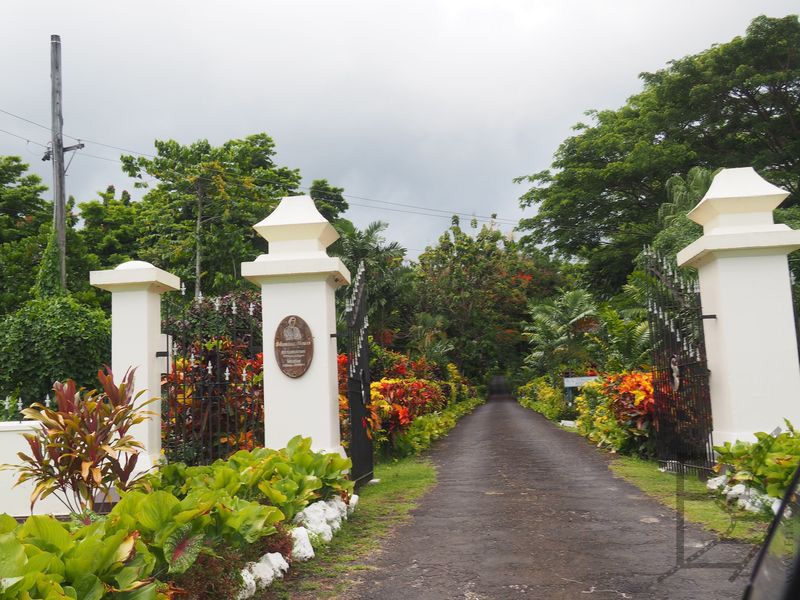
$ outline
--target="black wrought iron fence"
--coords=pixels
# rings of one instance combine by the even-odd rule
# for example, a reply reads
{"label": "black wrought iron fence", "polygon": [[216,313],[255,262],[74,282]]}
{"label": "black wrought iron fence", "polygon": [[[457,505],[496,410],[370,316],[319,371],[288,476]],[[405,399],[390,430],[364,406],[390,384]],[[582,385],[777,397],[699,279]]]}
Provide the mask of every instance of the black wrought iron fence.
{"label": "black wrought iron fence", "polygon": [[248,449],[264,445],[263,349],[260,299],[254,294],[241,293],[211,298],[186,299],[184,289],[180,297],[165,298],[162,314],[162,331],[167,334],[168,370],[162,378],[162,446],[167,460],[185,462],[189,464],[206,464],[227,456],[239,449]]}
{"label": "black wrought iron fence", "polygon": [[370,480],[373,476],[374,464],[373,444],[370,438],[367,422],[367,406],[370,401],[369,345],[367,331],[369,323],[367,313],[367,292],[365,282],[365,268],[361,262],[354,280],[352,294],[346,305],[345,316],[348,329],[348,407],[350,427],[350,443],[349,452],[352,463],[351,476],[357,485]]}
{"label": "black wrought iron fence", "polygon": [[655,406],[656,450],[658,461],[670,471],[707,473],[715,463],[711,438],[712,420],[709,381],[702,320],[714,316],[702,314],[699,290],[696,279],[680,271],[665,258],[649,247],[644,252],[646,272],[648,276],[648,310],[652,349],[652,369]]}

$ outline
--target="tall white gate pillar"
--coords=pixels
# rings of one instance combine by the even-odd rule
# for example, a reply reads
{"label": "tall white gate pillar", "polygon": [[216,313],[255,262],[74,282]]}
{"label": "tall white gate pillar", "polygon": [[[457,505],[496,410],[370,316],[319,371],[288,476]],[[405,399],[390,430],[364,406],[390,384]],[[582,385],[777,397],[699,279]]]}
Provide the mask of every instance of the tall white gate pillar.
{"label": "tall white gate pillar", "polygon": [[678,265],[698,268],[710,382],[713,426],[713,442],[717,445],[738,439],[752,441],[756,431],[772,431],[787,418],[795,425],[800,426],[800,371],[787,254],[800,247],[800,232],[773,221],[773,210],[788,196],[787,192],[762,179],[753,168],[723,169],[714,179],[706,195],[687,216],[704,227],[704,235],[677,254]]}
{"label": "tall white gate pillar", "polygon": [[286,197],[267,218],[254,226],[257,232],[269,242],[269,253],[259,256],[255,261],[242,263],[242,276],[261,286],[263,319],[265,420],[265,443],[267,447],[282,448],[295,434],[310,437],[315,450],[341,451],[338,397],[335,300],[334,293],[337,288],[350,283],[350,273],[340,259],[328,256],[326,248],[340,237],[333,227],[317,210],[310,196]]}
{"label": "tall white gate pillar", "polygon": [[[112,370],[117,384],[129,368],[136,368],[134,379],[134,394],[144,391],[138,402],[161,397],[161,375],[164,370],[164,358],[159,359],[155,353],[168,349],[161,331],[161,293],[178,290],[180,286],[180,278],[143,261],[128,261],[111,270],[90,272],[90,282],[93,286],[112,292]],[[146,470],[159,460],[161,448],[161,401],[155,401],[144,407],[150,414],[145,421],[132,427],[130,434],[146,447],[137,464],[137,470]]]}

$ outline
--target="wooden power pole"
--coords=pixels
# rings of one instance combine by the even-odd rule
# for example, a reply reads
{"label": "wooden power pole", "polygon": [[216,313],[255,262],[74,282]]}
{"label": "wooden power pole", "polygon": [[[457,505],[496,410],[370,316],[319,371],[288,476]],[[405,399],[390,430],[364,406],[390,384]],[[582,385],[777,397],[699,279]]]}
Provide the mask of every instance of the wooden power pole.
{"label": "wooden power pole", "polygon": [[52,146],[45,155],[44,159],[52,158],[53,164],[54,220],[60,263],[60,282],[62,290],[66,290],[66,209],[65,186],[64,152],[79,149],[85,146],[81,143],[64,149],[63,142],[62,88],[61,67],[61,41],[59,35],[51,35],[51,80]]}
{"label": "wooden power pole", "polygon": [[60,282],[62,290],[66,290],[66,236],[65,181],[62,131],[63,127],[62,104],[61,55],[61,43],[59,35],[51,35],[51,85],[52,139],[51,156],[53,164],[54,221],[57,243],[59,250],[60,272]]}

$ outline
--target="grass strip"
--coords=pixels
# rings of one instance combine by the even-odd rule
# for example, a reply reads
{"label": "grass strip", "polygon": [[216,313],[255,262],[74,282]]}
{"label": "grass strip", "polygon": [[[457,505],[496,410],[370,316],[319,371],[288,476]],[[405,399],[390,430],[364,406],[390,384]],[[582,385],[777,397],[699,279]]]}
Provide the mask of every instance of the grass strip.
{"label": "grass strip", "polygon": [[[727,503],[723,497],[715,497],[696,476],[686,475],[684,481],[684,517],[687,522],[692,522],[718,534],[722,539],[730,539],[757,544],[762,543],[771,518],[767,515],[750,513],[739,509]],[[673,509],[677,509],[676,474],[658,471],[658,462],[628,456],[616,456],[608,466],[614,474],[636,486],[646,494]]]}
{"label": "grass strip", "polygon": [[387,538],[395,528],[410,519],[409,512],[417,506],[417,501],[436,483],[436,470],[431,461],[417,456],[376,464],[375,475],[381,482],[363,486],[358,491],[360,498],[356,511],[343,525],[331,544],[317,549],[315,558],[306,563],[294,563],[286,579],[277,581],[255,597],[260,600],[297,599],[321,599],[338,597],[357,580],[359,571],[367,569],[364,563],[380,550],[381,542]]}

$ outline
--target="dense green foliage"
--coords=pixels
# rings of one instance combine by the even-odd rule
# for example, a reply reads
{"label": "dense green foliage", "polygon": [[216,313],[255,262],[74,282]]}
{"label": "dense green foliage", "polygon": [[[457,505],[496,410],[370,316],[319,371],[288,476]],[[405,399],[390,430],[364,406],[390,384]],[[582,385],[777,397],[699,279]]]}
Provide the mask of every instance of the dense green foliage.
{"label": "dense green foliage", "polygon": [[52,219],[52,213],[49,204],[41,196],[46,189],[37,175],[26,173],[28,166],[17,156],[0,156],[0,244],[15,242],[38,233],[41,226]]}
{"label": "dense green foliage", "polygon": [[736,483],[743,483],[775,497],[782,498],[791,482],[800,460],[800,433],[789,422],[785,420],[786,429],[775,436],[764,432],[755,433],[757,441],[753,443],[740,441],[733,443],[727,442],[721,446],[715,446],[714,450],[718,453],[718,469],[730,469],[730,479]]}
{"label": "dense green foliage", "polygon": [[537,206],[538,214],[522,223],[529,232],[529,241],[547,244],[554,250],[586,261],[586,276],[592,290],[607,296],[618,292],[631,271],[634,258],[658,230],[656,216],[660,205],[666,201],[665,182],[673,175],[684,173],[694,166],[713,168],[752,165],[771,181],[791,191],[790,204],[800,199],[800,24],[796,15],[777,19],[759,16],[752,22],[744,36],[694,55],[670,62],[669,66],[654,73],[642,73],[644,89],[618,110],[589,111],[592,122],[575,125],[576,134],[561,143],[550,169],[517,179],[534,185],[521,199],[522,206]]}
{"label": "dense green foliage", "polygon": [[88,307],[68,296],[61,296],[29,301],[19,310],[5,317],[0,326],[0,354],[3,358],[3,368],[0,372],[0,397],[9,394],[21,397],[25,405],[35,402],[41,402],[51,391],[53,382],[72,378],[81,386],[92,387],[98,369],[110,362],[110,321],[101,310]]}
{"label": "dense green foliage", "polygon": [[22,412],[26,418],[40,423],[40,428],[25,436],[31,454],[20,453],[21,464],[17,468],[19,483],[31,480],[35,485],[31,501],[31,510],[38,500],[53,495],[73,514],[94,510],[95,502],[108,502],[112,490],[125,491],[136,477],[134,470],[143,445],[129,434],[130,427],[148,420],[147,413],[141,410],[148,402],[135,400],[133,392],[133,370],[127,372],[118,386],[114,381],[112,373],[107,369],[97,373],[103,391],[92,390],[88,391],[78,390],[73,380],[54,384],[55,408],[36,403]]}
{"label": "dense green foliage", "polygon": [[449,405],[442,410],[417,417],[411,424],[406,431],[396,437],[394,441],[393,456],[402,457],[420,453],[430,447],[433,442],[447,434],[456,424],[458,419],[471,412],[485,401],[479,398],[472,398],[464,401]]}
{"label": "dense green foliage", "polygon": [[[296,193],[300,178],[298,171],[274,165],[275,146],[271,138],[264,133],[227,141],[217,148],[204,139],[185,146],[172,140],[155,142],[157,154],[154,158],[122,156],[123,168],[128,175],[141,179],[146,175],[159,181],[143,198],[137,209],[140,223],[138,258],[173,272],[193,285],[196,297],[201,291],[213,294],[243,286],[245,282],[240,275],[240,262],[253,259],[267,250],[266,243],[252,228],[275,208],[280,198]],[[119,207],[109,203],[108,210]]]}
{"label": "dense green foliage", "polygon": [[[344,474],[351,464],[337,454],[322,454],[310,451],[310,440],[296,437],[281,451],[260,449],[252,453],[239,452],[229,461],[220,461],[208,467],[196,468],[175,465],[157,471],[142,483],[142,489],[123,492],[120,500],[107,516],[98,517],[88,514],[68,525],[48,516],[31,516],[21,525],[7,515],[0,515],[0,576],[2,583],[2,597],[12,600],[55,599],[95,600],[166,600],[177,592],[172,582],[193,567],[202,554],[216,556],[219,548],[231,549],[241,554],[257,541],[279,534],[276,526],[312,501],[346,493],[353,487]],[[286,490],[295,493],[290,503],[286,498]],[[296,481],[304,486],[299,494]],[[276,502],[285,507],[286,513],[276,506]]]}
{"label": "dense green foliage", "polygon": [[518,367],[524,343],[518,325],[525,318],[528,302],[535,298],[542,298],[552,293],[559,281],[555,265],[538,252],[524,250],[492,226],[484,226],[474,237],[462,230],[457,221],[440,238],[437,246],[428,248],[420,257],[416,270],[414,319],[410,322],[420,327],[417,344],[422,333],[431,337],[428,344],[448,340],[456,350],[453,360],[467,377],[478,378],[491,371],[512,372]]}
{"label": "dense green foliage", "polygon": [[575,411],[567,403],[562,389],[552,386],[546,377],[539,377],[518,388],[517,393],[517,400],[522,406],[538,412],[550,420],[557,421],[564,419],[571,419],[575,417]]}

